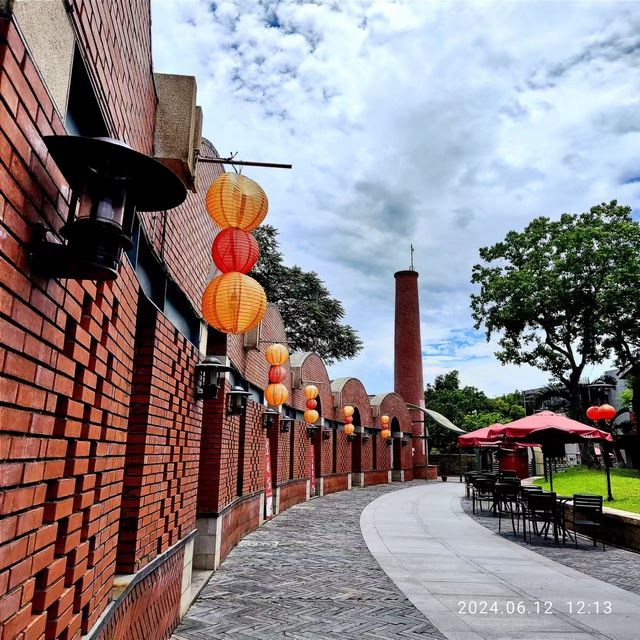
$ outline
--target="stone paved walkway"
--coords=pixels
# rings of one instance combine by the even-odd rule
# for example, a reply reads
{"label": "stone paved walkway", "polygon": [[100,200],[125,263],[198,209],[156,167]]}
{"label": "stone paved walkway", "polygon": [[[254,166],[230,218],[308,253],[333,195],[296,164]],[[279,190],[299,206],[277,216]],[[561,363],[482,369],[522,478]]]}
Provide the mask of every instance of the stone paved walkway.
{"label": "stone paved walkway", "polygon": [[291,508],[242,540],[223,563],[187,614],[173,636],[173,640],[207,640],[216,638],[261,639],[283,638],[322,640],[326,638],[356,639],[440,639],[445,638],[414,606],[386,575],[367,549],[360,530],[360,515],[365,506],[377,497],[412,486],[412,483],[377,486],[329,495]]}
{"label": "stone paved walkway", "polygon": [[460,500],[465,488],[458,483],[433,483],[411,488],[378,498],[365,508],[361,517],[362,532],[369,548],[385,571],[422,613],[450,640],[636,640],[640,626],[640,596],[582,573],[495,534],[464,513]]}
{"label": "stone paved walkway", "polygon": [[514,536],[509,518],[502,518],[502,532],[498,534],[498,519],[486,511],[473,514],[470,500],[463,499],[462,504],[465,513],[498,535],[531,549],[546,557],[601,580],[640,595],[640,554],[607,545],[604,553],[600,544],[593,548],[591,541],[580,537],[577,550],[570,540],[564,545],[556,545],[551,536],[545,541],[543,537],[533,537],[531,546],[523,540],[521,535]]}

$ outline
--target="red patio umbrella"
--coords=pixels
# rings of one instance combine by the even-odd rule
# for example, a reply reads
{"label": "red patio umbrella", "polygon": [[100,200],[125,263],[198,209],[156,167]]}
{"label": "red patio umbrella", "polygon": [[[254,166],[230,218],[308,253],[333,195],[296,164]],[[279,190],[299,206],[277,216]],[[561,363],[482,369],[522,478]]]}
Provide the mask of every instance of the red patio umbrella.
{"label": "red patio umbrella", "polygon": [[[613,442],[612,434],[549,411],[545,411],[525,417],[505,425],[494,425],[488,429],[487,440],[497,442],[530,442],[534,440],[542,445],[544,451],[555,445],[576,442],[586,439],[607,442]],[[604,455],[609,499],[613,499],[611,493],[608,455]],[[553,490],[552,474],[550,469],[550,485]]]}

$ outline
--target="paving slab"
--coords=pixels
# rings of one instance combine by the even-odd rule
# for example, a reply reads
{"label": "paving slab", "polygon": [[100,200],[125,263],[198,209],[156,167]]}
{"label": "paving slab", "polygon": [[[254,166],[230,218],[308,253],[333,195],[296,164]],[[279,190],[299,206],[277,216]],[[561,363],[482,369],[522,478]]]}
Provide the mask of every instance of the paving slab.
{"label": "paving slab", "polygon": [[640,626],[640,596],[576,570],[498,535],[467,515],[460,504],[464,486],[457,483],[428,483],[378,497],[363,510],[360,521],[363,536],[371,552],[387,574],[414,605],[450,640],[525,640],[531,638],[636,640]]}

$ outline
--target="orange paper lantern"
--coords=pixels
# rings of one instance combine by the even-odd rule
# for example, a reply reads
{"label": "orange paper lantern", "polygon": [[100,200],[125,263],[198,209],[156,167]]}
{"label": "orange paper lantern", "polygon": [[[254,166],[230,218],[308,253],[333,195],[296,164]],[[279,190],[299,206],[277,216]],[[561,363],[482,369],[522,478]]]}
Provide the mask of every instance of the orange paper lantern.
{"label": "orange paper lantern", "polygon": [[385,426],[389,424],[390,419],[388,415],[382,415],[380,418],[380,423]]}
{"label": "orange paper lantern", "polygon": [[236,272],[230,272],[214,278],[207,287],[202,298],[202,313],[204,318],[211,326],[224,333],[240,334],[248,331],[258,325],[266,313],[267,304],[265,292],[259,283],[249,276]]}
{"label": "orange paper lantern", "polygon": [[383,439],[388,439],[391,435],[391,433],[389,429],[383,429],[380,434]]}
{"label": "orange paper lantern", "polygon": [[349,417],[353,416],[354,412],[354,408],[349,405],[347,405],[343,407],[343,412],[344,416]]}
{"label": "orange paper lantern", "polygon": [[310,424],[315,424],[319,418],[319,413],[315,410],[310,409],[312,410],[306,410],[304,413],[304,421]]}
{"label": "orange paper lantern", "polygon": [[283,345],[279,343],[274,343],[269,346],[266,350],[265,355],[267,362],[273,366],[283,365],[287,360],[289,356],[287,348]]}
{"label": "orange paper lantern", "polygon": [[318,396],[319,392],[317,387],[313,385],[307,385],[304,389],[304,393],[306,398],[309,399],[314,399]]}
{"label": "orange paper lantern", "polygon": [[355,430],[355,429],[354,425],[350,424],[345,424],[344,429],[344,433],[348,436],[353,434]]}
{"label": "orange paper lantern", "polygon": [[215,264],[222,273],[226,273],[234,271],[246,274],[251,270],[256,263],[259,257],[259,248],[256,239],[248,232],[235,228],[228,228],[222,230],[216,237],[212,246],[212,257]]}
{"label": "orange paper lantern", "polygon": [[214,180],[206,194],[206,207],[213,220],[222,228],[232,227],[248,231],[255,229],[266,216],[268,209],[268,201],[266,195],[260,186],[254,181],[242,175],[234,173],[225,173]]}
{"label": "orange paper lantern", "polygon": [[269,405],[278,406],[285,403],[288,398],[288,391],[285,385],[278,383],[273,384],[269,384],[264,391],[264,395]]}

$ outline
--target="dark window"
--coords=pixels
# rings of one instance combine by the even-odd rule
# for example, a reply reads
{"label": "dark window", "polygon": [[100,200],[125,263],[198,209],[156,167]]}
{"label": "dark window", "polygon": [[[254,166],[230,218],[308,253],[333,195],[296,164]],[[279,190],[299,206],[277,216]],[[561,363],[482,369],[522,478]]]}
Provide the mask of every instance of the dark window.
{"label": "dark window", "polygon": [[77,47],[75,48],[65,124],[68,134],[96,137],[109,135],[105,121],[101,113],[98,102],[85,65]]}

